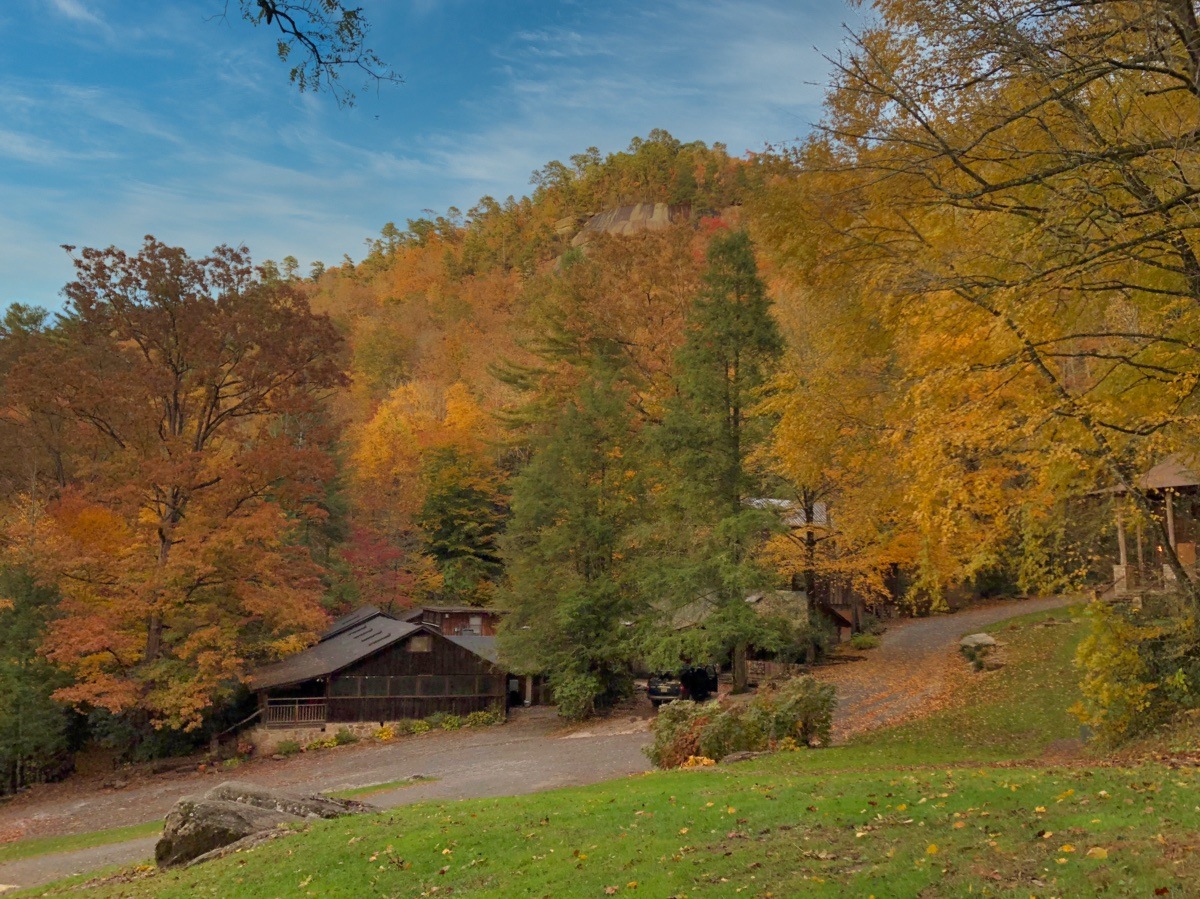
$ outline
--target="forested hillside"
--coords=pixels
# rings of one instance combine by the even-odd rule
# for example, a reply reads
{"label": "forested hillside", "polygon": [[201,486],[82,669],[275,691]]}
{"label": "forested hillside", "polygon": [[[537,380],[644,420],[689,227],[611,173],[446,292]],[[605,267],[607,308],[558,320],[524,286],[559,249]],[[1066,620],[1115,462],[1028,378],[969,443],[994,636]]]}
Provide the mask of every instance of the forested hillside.
{"label": "forested hillside", "polygon": [[[508,609],[500,646],[511,670],[547,673],[562,714],[584,717],[628,693],[635,665],[670,668],[686,660],[729,663],[738,689],[751,651],[800,660],[820,652],[825,636],[808,620],[754,612],[745,597],[780,587],[938,611],[951,596],[1071,589],[1107,577],[1103,543],[1115,503],[1154,535],[1166,530],[1138,475],[1156,461],[1195,444],[1197,262],[1193,245],[1195,60],[1163,4],[1030,5],[1010,14],[968,2],[972,15],[944,16],[938,3],[885,4],[830,88],[825,127],[803,144],[746,158],[658,131],[605,158],[593,149],[535,172],[532,194],[385,226],[362,258],[301,273],[293,258],[253,266],[246,251],[220,247],[201,261],[149,237],[141,251],[79,249],[63,315],[13,306],[0,333],[3,595],[0,607],[0,761],[10,787],[42,775],[67,748],[105,740],[145,756],[187,746],[236,720],[248,670],[307,645],[330,615],[369,602],[392,610],[431,600]],[[1118,732],[1154,698],[1165,712],[1188,700],[1198,588],[1170,546],[1165,560],[1178,585],[1176,624],[1104,619],[1092,645],[1085,718]],[[1159,646],[1115,661],[1095,646]]]}

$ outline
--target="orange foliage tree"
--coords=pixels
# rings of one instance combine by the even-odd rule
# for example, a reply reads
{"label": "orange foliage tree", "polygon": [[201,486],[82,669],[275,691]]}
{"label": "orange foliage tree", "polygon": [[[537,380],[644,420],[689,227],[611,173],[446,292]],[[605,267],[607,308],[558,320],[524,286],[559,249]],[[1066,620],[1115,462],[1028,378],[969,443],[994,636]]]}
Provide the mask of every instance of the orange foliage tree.
{"label": "orange foliage tree", "polygon": [[29,532],[23,542],[40,574],[62,586],[62,616],[49,631],[44,651],[77,679],[59,698],[76,703],[144,715],[157,726],[195,728],[209,705],[243,676],[249,664],[301,646],[322,623],[319,571],[290,539],[295,524],[320,513],[318,505],[332,466],[325,450],[321,399],[345,380],[336,358],[339,340],[327,317],[314,315],[289,283],[257,278],[246,251],[222,247],[201,261],[148,236],[139,254],[84,248],[75,259],[76,279],[65,288],[69,308],[57,326],[37,335],[8,374],[6,388],[13,415],[65,421],[74,476],[38,514],[22,516]]}

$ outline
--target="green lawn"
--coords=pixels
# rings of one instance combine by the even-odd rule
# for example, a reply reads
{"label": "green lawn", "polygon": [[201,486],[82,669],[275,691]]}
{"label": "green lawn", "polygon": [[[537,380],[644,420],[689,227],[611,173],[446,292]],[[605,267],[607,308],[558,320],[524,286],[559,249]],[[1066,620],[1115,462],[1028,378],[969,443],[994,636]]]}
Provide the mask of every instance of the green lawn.
{"label": "green lawn", "polygon": [[435,781],[439,778],[427,777],[419,777],[415,779],[410,778],[330,792],[326,795],[336,798],[347,799],[360,799],[381,793]]}
{"label": "green lawn", "polygon": [[[859,739],[846,748],[786,753],[726,767],[650,774],[588,787],[506,799],[410,806],[380,815],[316,823],[306,833],[193,869],[92,886],[87,895],[100,897],[469,896],[487,897],[700,896],[1038,896],[1200,895],[1198,778],[1193,769],[1154,764],[1057,766],[1036,761],[1049,742],[1079,733],[1065,709],[1075,700],[1070,655],[1084,627],[1079,620],[1043,628],[1027,620],[998,634],[1010,646],[1008,668],[969,679],[962,705],[909,725]],[[31,893],[67,894],[66,888]]]}

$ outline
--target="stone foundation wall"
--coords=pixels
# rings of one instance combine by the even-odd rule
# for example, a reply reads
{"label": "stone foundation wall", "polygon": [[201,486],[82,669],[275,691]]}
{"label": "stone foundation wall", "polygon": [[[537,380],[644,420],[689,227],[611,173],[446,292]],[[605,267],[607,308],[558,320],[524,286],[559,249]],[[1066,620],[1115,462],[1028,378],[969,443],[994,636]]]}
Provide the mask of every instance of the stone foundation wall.
{"label": "stone foundation wall", "polygon": [[[293,741],[299,744],[302,748],[319,739],[330,738],[342,729],[348,730],[361,740],[369,739],[381,728],[378,722],[330,722],[322,726],[314,726],[290,728],[270,728],[260,725],[246,732],[243,738],[254,745],[254,755],[274,755],[280,742]],[[397,722],[384,722],[392,725]]]}

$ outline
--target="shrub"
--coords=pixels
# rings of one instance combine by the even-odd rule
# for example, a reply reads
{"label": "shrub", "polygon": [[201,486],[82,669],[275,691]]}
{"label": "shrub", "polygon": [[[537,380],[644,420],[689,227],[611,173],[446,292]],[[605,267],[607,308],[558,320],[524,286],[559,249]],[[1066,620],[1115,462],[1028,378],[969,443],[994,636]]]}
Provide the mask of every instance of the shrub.
{"label": "shrub", "polygon": [[235,768],[241,765],[243,761],[242,757],[234,756],[223,760],[222,765],[226,768]]}
{"label": "shrub", "polygon": [[877,636],[882,634],[886,630],[886,626],[882,620],[877,616],[871,613],[865,613],[860,616],[860,626],[863,633]]}
{"label": "shrub", "polygon": [[440,726],[444,730],[456,730],[463,728],[463,718],[455,714],[447,714],[442,718]]}
{"label": "shrub", "polygon": [[661,768],[671,768],[681,766],[689,757],[699,755],[700,731],[717,708],[716,703],[699,704],[691,701],[682,700],[669,703],[661,707],[652,725],[653,742],[643,750],[654,765]]}
{"label": "shrub", "polygon": [[275,753],[284,756],[291,756],[302,752],[302,747],[298,741],[292,740],[282,740],[275,746]]}
{"label": "shrub", "polygon": [[833,685],[821,682],[811,677],[801,677],[789,680],[780,686],[772,696],[772,714],[771,740],[780,740],[787,737],[795,738],[802,746],[828,745],[832,730],[833,714],[836,704],[836,692]]}
{"label": "shrub", "polygon": [[430,729],[441,729],[444,721],[450,716],[444,712],[435,712],[424,719]]}
{"label": "shrub", "polygon": [[485,727],[503,723],[505,719],[502,709],[497,706],[487,710],[471,712],[466,716],[465,723],[467,727]]}
{"label": "shrub", "polygon": [[351,732],[348,728],[342,727],[335,734],[333,738],[333,745],[338,746],[347,745],[355,743],[359,740],[358,736]]}
{"label": "shrub", "polygon": [[376,730],[372,735],[374,739],[380,742],[389,742],[395,739],[397,735],[397,731],[396,727],[390,724],[385,724]]}
{"label": "shrub", "polygon": [[834,687],[810,677],[800,677],[788,681],[776,689],[759,693],[749,703],[721,706],[715,702],[702,705],[685,701],[670,703],[661,709],[652,727],[654,741],[645,751],[653,763],[660,768],[680,767],[695,756],[719,760],[736,752],[795,748],[827,744],[830,738],[835,697]]}
{"label": "shrub", "polygon": [[1105,744],[1114,745],[1150,731],[1183,710],[1196,707],[1200,699],[1194,691],[1200,680],[1200,638],[1195,621],[1183,613],[1166,620],[1153,619],[1143,612],[1096,603],[1088,610],[1092,619],[1091,630],[1078,647],[1077,662],[1084,672],[1081,688],[1084,699],[1071,709]]}
{"label": "shrub", "polygon": [[312,751],[331,748],[338,745],[334,737],[325,737],[313,740],[305,746],[305,751]]}
{"label": "shrub", "polygon": [[879,637],[873,634],[865,633],[855,634],[850,640],[849,643],[852,648],[859,650],[864,650],[876,648],[880,645],[880,641]]}
{"label": "shrub", "polygon": [[975,672],[979,672],[983,670],[984,666],[984,658],[989,647],[983,646],[978,646],[962,645],[960,650]]}
{"label": "shrub", "polygon": [[428,721],[420,720],[416,720],[412,722],[411,733],[415,735],[423,734],[428,732],[432,729],[432,725]]}
{"label": "shrub", "polygon": [[554,679],[554,695],[559,715],[570,720],[582,720],[591,716],[596,712],[596,697],[602,693],[602,685],[599,677],[595,675],[570,672],[561,674]]}
{"label": "shrub", "polygon": [[699,736],[699,751],[701,755],[718,760],[736,752],[765,749],[767,742],[763,726],[763,716],[759,714],[749,705],[739,705],[726,708],[714,715],[702,729]]}

